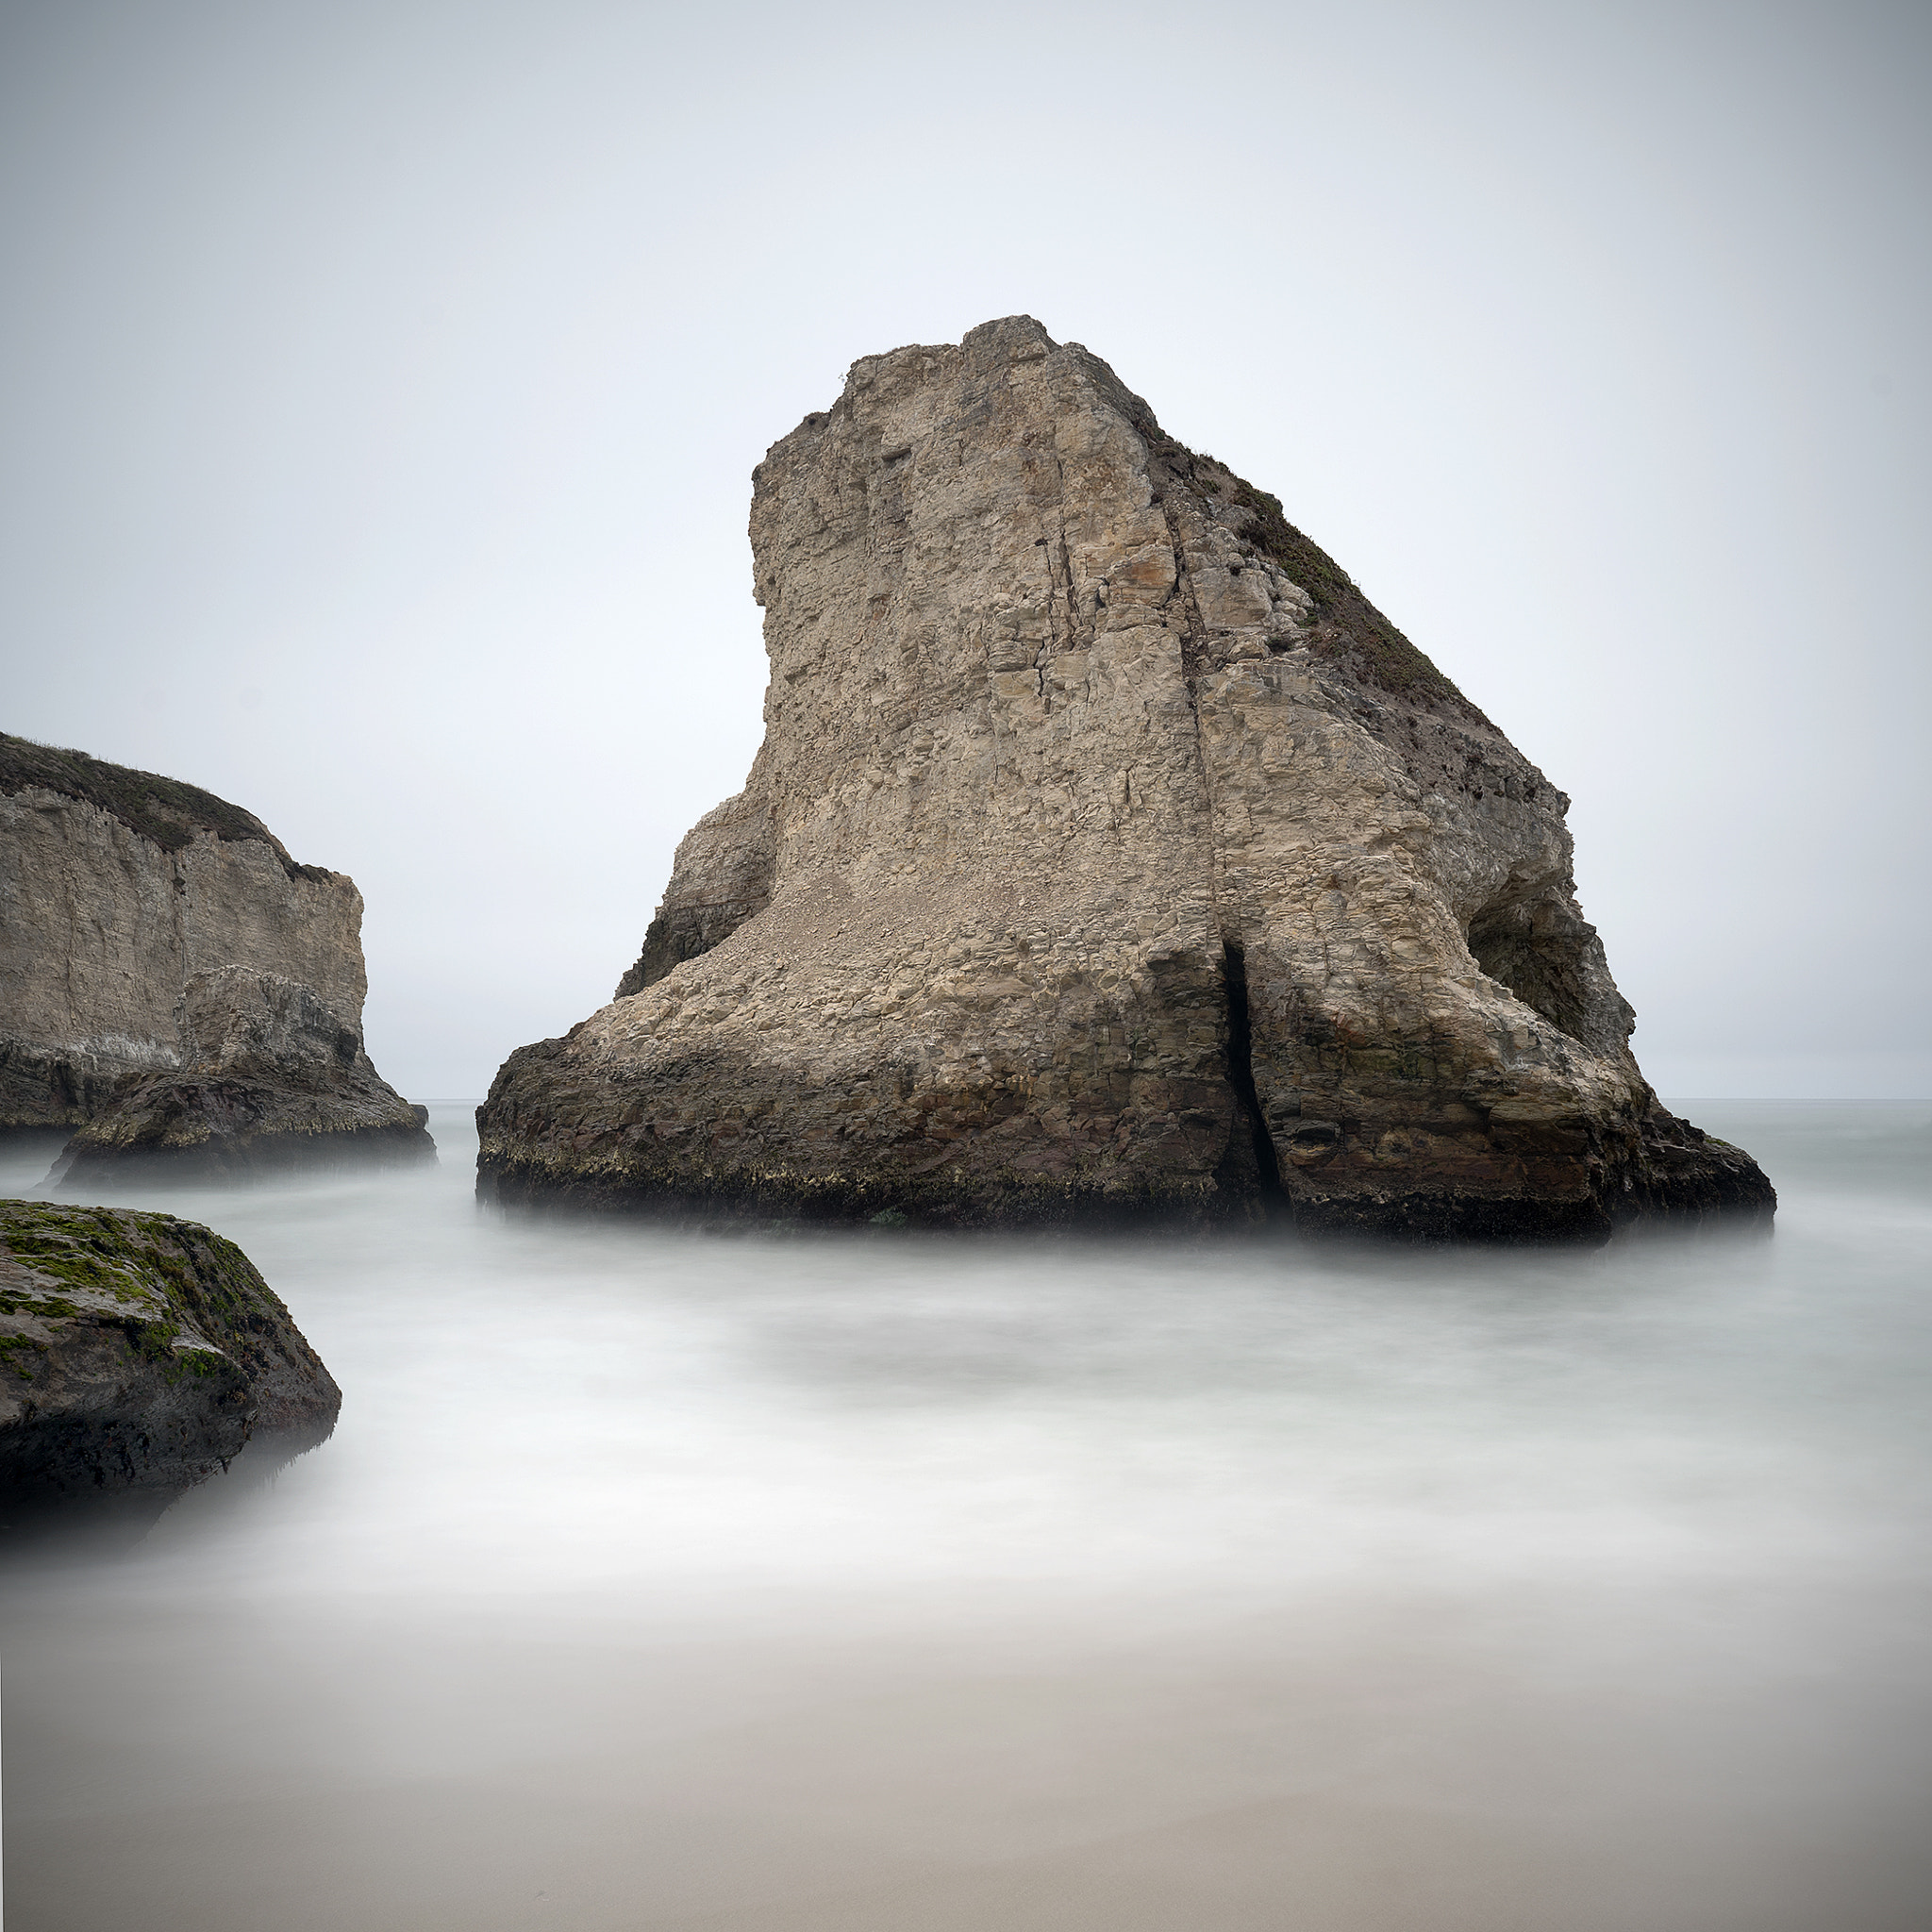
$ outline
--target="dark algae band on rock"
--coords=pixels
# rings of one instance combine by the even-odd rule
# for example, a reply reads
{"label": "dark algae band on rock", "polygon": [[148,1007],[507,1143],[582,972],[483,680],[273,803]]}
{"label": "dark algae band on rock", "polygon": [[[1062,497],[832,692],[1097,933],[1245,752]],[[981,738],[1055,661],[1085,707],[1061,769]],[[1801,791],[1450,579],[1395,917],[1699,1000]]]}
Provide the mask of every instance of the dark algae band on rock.
{"label": "dark algae band on rock", "polygon": [[410,1160],[434,1156],[422,1111],[405,1102],[376,1075],[362,1047],[360,1032],[305,986],[271,974],[232,968],[194,977],[184,989],[177,1011],[182,1050],[179,1067],[125,1076],[98,1115],[75,1133],[63,1155],[62,1181],[72,1187],[106,1180],[138,1163],[175,1178],[227,1178],[322,1161]]}
{"label": "dark algae band on rock", "polygon": [[361,1018],[367,985],[359,938],[363,900],[350,877],[294,860],[257,817],[194,786],[13,737],[0,737],[0,1129],[75,1127],[70,1181],[124,1168],[132,1157],[210,1177],[322,1158],[429,1158],[434,1148],[416,1111],[377,1075],[363,1047]]}
{"label": "dark algae band on rock", "polygon": [[284,1307],[239,1247],[205,1227],[165,1214],[0,1200],[0,1525],[98,1501],[155,1512],[175,1494],[228,1464],[253,1434],[269,1432],[305,1441],[318,1440],[333,1426],[341,1392]]}
{"label": "dark algae band on rock", "polygon": [[1756,1163],[1661,1109],[1627,1046],[1634,1019],[1575,901],[1566,799],[1287,516],[1276,499],[1171,438],[1103,361],[1021,316],[855,364],[840,400],[773,446],[755,473],[750,538],[770,666],[764,741],[744,788],[688,833],[641,952],[612,1002],[568,1033],[513,1053],[478,1114],[485,1195],[741,1214],[961,1226],[1137,1222],[1363,1229],[1413,1238],[1601,1240],[1624,1220],[1771,1215],[1775,1196]]}

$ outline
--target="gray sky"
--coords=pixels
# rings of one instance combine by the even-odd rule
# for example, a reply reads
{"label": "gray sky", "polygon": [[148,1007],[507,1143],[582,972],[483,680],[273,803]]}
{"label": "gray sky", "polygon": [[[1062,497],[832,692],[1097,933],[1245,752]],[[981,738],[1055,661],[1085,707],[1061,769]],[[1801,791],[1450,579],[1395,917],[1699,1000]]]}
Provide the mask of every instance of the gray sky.
{"label": "gray sky", "polygon": [[478,1094],[508,1050],[588,1014],[631,961],[688,823],[739,785],[758,741],[764,669],[744,532],[752,465],[866,355],[1023,309],[1108,359],[1174,433],[1263,486],[1573,798],[1580,892],[1639,1018],[1638,1054],[1667,1096],[1932,1093],[1925,864],[1928,164],[1932,14],[1919,6],[1642,5],[759,6],[12,0],[0,17],[4,727],[195,781],[260,813],[300,858],[353,873],[366,894],[370,1050],[410,1095]]}

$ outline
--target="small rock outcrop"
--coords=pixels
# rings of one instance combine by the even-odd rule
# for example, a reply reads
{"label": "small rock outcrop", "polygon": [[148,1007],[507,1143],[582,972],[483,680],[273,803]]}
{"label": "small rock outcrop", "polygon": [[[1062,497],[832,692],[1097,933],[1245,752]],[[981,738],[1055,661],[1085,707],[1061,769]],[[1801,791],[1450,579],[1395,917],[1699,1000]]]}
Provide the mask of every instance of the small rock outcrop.
{"label": "small rock outcrop", "polygon": [[6,1200],[0,1203],[0,1524],[102,1499],[158,1507],[229,1462],[258,1431],[317,1441],[333,1426],[341,1392],[284,1307],[239,1248],[203,1226],[161,1214]]}
{"label": "small rock outcrop", "polygon": [[513,1054],[479,1111],[481,1191],[499,1198],[677,1204],[735,1212],[993,1225],[1145,1217],[1189,1223],[1273,1218],[1424,1237],[1601,1238],[1633,1215],[1770,1214],[1775,1197],[1753,1161],[1662,1110],[1627,1048],[1633,1019],[1574,897],[1565,798],[1257,488],[1170,437],[1101,360],[1022,317],[856,363],[840,400],[774,445],[756,473],[750,533],[771,669],[764,741],[744,790],[688,834],[642,953],[611,1003],[567,1035]]}
{"label": "small rock outcrop", "polygon": [[71,1181],[145,1155],[179,1170],[222,1174],[323,1155],[417,1158],[434,1153],[421,1113],[381,1081],[363,1048],[360,1019],[367,986],[359,940],[362,899],[348,876],[295,862],[258,818],[192,786],[0,735],[0,1128],[73,1126]]}

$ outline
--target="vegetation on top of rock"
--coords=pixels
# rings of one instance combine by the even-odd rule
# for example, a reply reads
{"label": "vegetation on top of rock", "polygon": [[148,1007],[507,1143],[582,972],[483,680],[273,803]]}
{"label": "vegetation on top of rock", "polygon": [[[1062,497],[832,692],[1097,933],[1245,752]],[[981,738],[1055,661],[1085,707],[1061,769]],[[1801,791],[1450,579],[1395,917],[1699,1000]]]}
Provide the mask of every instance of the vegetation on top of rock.
{"label": "vegetation on top of rock", "polygon": [[323,882],[334,876],[327,869],[296,863],[260,819],[200,788],[165,776],[105,762],[77,750],[43,745],[22,737],[0,733],[0,793],[11,794],[34,786],[94,806],[165,850],[175,851],[189,844],[197,832],[207,831],[228,842],[263,842],[272,848],[290,875]]}
{"label": "vegetation on top of rock", "polygon": [[1195,452],[1164,435],[1158,445],[1161,454],[1203,493],[1248,515],[1236,533],[1280,565],[1311,598],[1317,623],[1342,634],[1361,660],[1361,669],[1388,691],[1463,699],[1457,686],[1371,602],[1337,562],[1287,519],[1279,498],[1250,484],[1212,456]]}
{"label": "vegetation on top of rock", "polygon": [[124,1329],[131,1346],[168,1374],[207,1374],[213,1359],[230,1358],[254,1381],[268,1374],[275,1387],[263,1397],[272,1422],[285,1422],[336,1407],[340,1393],[281,1302],[240,1246],[200,1224],[152,1211],[0,1200],[0,1316],[106,1323]]}
{"label": "vegetation on top of rock", "polygon": [[130,1504],[149,1516],[180,1491],[227,1466],[258,1429],[312,1443],[327,1433],[341,1406],[341,1391],[281,1303],[240,1248],[205,1226],[156,1212],[0,1200],[0,1537],[45,1520],[45,1512]]}
{"label": "vegetation on top of rock", "polygon": [[13,1274],[0,1300],[9,1313],[29,1310],[71,1315],[102,1298],[160,1324],[171,1316],[175,1323],[220,1331],[246,1316],[264,1299],[281,1311],[281,1305],[239,1247],[203,1226],[163,1214],[10,1200],[0,1203],[0,1257],[60,1286],[51,1296]]}

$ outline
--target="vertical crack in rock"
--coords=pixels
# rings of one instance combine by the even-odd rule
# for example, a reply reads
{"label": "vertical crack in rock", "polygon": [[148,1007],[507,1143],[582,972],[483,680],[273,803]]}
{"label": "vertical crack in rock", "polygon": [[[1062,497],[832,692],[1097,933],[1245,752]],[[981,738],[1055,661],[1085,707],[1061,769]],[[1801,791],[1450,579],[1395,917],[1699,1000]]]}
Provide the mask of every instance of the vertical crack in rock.
{"label": "vertical crack in rock", "polygon": [[1160,508],[1173,556],[1174,571],[1169,601],[1177,603],[1180,625],[1179,647],[1183,673],[1191,697],[1205,627],[1199,603],[1187,563],[1183,539],[1170,495],[1164,491],[1154,498],[1155,505]]}
{"label": "vertical crack in rock", "polygon": [[1061,514],[1057,520],[1058,576],[1063,590],[1067,618],[1069,649],[1079,650],[1091,644],[1091,632],[1081,618],[1077,583],[1073,556],[1067,539],[1065,516]]}
{"label": "vertical crack in rock", "polygon": [[1144,1217],[1193,1224],[1246,1219],[1272,1188],[1301,1224],[1433,1236],[1602,1238],[1630,1214],[1770,1213],[1775,1197],[1754,1162],[1661,1112],[1628,1047],[1631,1019],[1574,897],[1566,800],[1285,514],[1277,500],[1171,437],[1102,360],[1012,316],[947,345],[908,347],[856,362],[840,401],[774,443],[755,471],[750,529],[770,666],[765,739],[745,786],[686,836],[643,952],[610,1007],[507,1061],[479,1114],[479,1185],[502,1198],[653,1201],[720,1212],[1008,1225]]}
{"label": "vertical crack in rock", "polygon": [[1223,944],[1223,979],[1226,1004],[1227,1072],[1238,1108],[1233,1132],[1239,1135],[1244,1128],[1252,1153],[1255,1185],[1265,1210],[1280,1203],[1284,1192],[1278,1157],[1262,1110],[1253,1069],[1253,1039],[1244,948],[1231,939]]}

